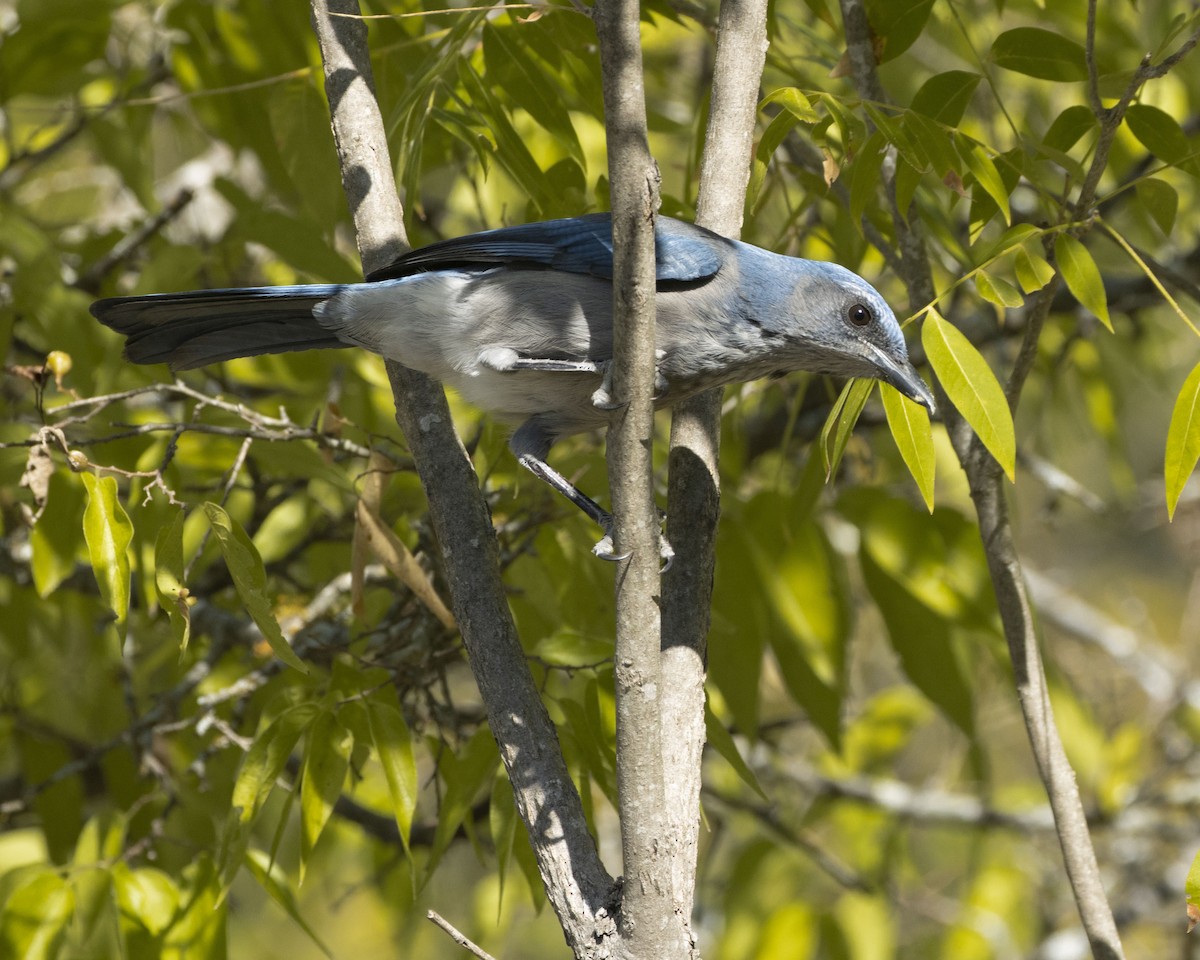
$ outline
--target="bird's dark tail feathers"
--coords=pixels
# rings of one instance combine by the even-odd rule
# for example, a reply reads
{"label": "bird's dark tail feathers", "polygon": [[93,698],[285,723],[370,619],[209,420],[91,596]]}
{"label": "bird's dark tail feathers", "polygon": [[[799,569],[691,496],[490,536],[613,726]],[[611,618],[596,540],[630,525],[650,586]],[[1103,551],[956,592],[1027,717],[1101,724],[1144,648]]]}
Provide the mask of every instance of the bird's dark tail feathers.
{"label": "bird's dark tail feathers", "polygon": [[314,306],[339,292],[341,284],[228,289],[104,299],[91,304],[91,312],[99,321],[127,337],[124,356],[135,363],[148,364],[166,362],[175,370],[189,369],[228,359],[311,349],[349,346],[321,326],[313,314]]}

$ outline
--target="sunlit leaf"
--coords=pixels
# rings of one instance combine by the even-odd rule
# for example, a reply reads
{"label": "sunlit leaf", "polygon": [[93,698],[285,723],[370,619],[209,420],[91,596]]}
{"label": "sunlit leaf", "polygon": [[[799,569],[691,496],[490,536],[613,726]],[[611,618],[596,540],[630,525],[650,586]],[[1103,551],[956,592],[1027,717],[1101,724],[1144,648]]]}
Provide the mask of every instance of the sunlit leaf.
{"label": "sunlit leaf", "polygon": [[1135,103],[1127,110],[1124,120],[1130,130],[1143,146],[1155,156],[1170,164],[1179,165],[1193,153],[1188,137],[1177,120],[1165,111],[1152,105]]}
{"label": "sunlit leaf", "polygon": [[932,431],[928,413],[924,407],[905,397],[888,384],[881,384],[880,393],[888,424],[901,456],[917,484],[928,509],[932,512],[934,504],[935,459]]}
{"label": "sunlit leaf", "polygon": [[266,588],[266,575],[262,560],[252,542],[240,525],[218,504],[206,502],[203,506],[211,528],[216,537],[235,586],[248,612],[280,660],[303,673],[307,673],[307,668],[288,644],[275,617]]}
{"label": "sunlit leaf", "polygon": [[1011,481],[1015,479],[1015,432],[1011,413],[1003,390],[984,358],[963,333],[942,318],[936,311],[930,310],[923,324],[922,342],[931,365],[948,397],[995,458]]}
{"label": "sunlit leaf", "polygon": [[391,705],[368,699],[365,703],[371,737],[386,778],[393,813],[403,845],[407,850],[413,815],[416,807],[418,790],[417,772],[413,749],[412,736],[400,712]]}
{"label": "sunlit leaf", "polygon": [[794,87],[785,87],[776,90],[769,94],[761,101],[759,106],[760,110],[768,104],[776,103],[784,107],[799,121],[810,123],[815,123],[820,120],[820,116],[812,106],[809,100],[801,91]]}
{"label": "sunlit leaf", "polygon": [[55,960],[74,910],[74,896],[70,884],[51,869],[38,871],[11,890],[0,914],[0,956],[33,960]]}
{"label": "sunlit leaf", "polygon": [[112,876],[118,904],[123,914],[141,925],[152,935],[156,936],[162,933],[174,920],[179,903],[179,892],[172,878],[162,870],[146,866],[134,868],[123,862],[118,862],[113,867]]}
{"label": "sunlit leaf", "polygon": [[315,702],[307,701],[290,707],[273,720],[256,738],[244,758],[233,790],[232,805],[244,823],[254,818],[282,772],[301,735],[318,715],[319,707]]}
{"label": "sunlit leaf", "polygon": [[183,543],[184,514],[182,510],[177,510],[170,523],[160,528],[155,544],[155,587],[160,607],[168,614],[175,640],[181,651],[186,651],[190,635],[190,608],[187,602],[188,590],[183,584],[184,576]]}
{"label": "sunlit leaf", "polygon": [[128,612],[131,580],[128,550],[133,534],[132,524],[119,499],[116,479],[111,476],[98,477],[90,473],[83,473],[82,477],[88,497],[83,519],[83,529],[93,570],[102,595],[116,616],[117,622],[123,624]]}
{"label": "sunlit leaf", "polygon": [[341,794],[348,768],[353,741],[352,735],[340,724],[332,711],[323,711],[308,729],[307,744],[300,788],[301,832],[300,880],[302,884],[314,848],[332,813],[334,805]]}
{"label": "sunlit leaf", "polygon": [[494,776],[499,760],[498,750],[495,738],[486,726],[482,726],[458,752],[443,751],[439,761],[439,772],[445,785],[438,821],[433,841],[430,848],[426,875],[431,875],[454,836],[467,818],[478,795]]}
{"label": "sunlit leaf", "polygon": [[826,481],[837,471],[849,439],[875,383],[873,379],[859,378],[847,382],[827,417],[820,436],[820,447],[825,467]]}
{"label": "sunlit leaf", "polygon": [[980,270],[974,277],[976,288],[982,298],[1002,308],[1014,308],[1019,307],[1024,303],[1024,299],[1019,290],[1002,277]]}
{"label": "sunlit leaf", "polygon": [[1113,330],[1107,304],[1107,298],[1101,274],[1089,251],[1079,240],[1065,233],[1060,233],[1055,239],[1054,250],[1058,268],[1068,288],[1084,308],[1097,317],[1109,330]]}
{"label": "sunlit leaf", "polygon": [[1014,262],[1014,270],[1022,291],[1027,294],[1032,293],[1045,287],[1054,277],[1054,268],[1040,255],[1031,254],[1023,247],[1017,251]]}
{"label": "sunlit leaf", "polygon": [[993,160],[980,145],[971,142],[965,138],[957,138],[960,154],[979,185],[996,204],[1002,213],[1006,223],[1011,223],[1011,212],[1009,202],[1009,192]]}
{"label": "sunlit leaf", "polygon": [[1167,437],[1164,471],[1168,514],[1172,519],[1182,492],[1200,457],[1200,363],[1188,375],[1178,395],[1173,411]]}

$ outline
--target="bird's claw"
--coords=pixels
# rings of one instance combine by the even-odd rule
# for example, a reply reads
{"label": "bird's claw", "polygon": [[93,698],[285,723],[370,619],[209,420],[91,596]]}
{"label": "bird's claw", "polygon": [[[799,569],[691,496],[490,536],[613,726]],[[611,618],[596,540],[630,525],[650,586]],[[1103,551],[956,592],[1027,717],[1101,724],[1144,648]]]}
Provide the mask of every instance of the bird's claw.
{"label": "bird's claw", "polygon": [[[632,550],[620,554],[616,553],[611,531],[606,530],[605,535],[595,545],[592,549],[593,554],[604,561],[619,562],[629,559],[632,555]],[[659,541],[659,556],[663,562],[660,568],[660,575],[666,573],[672,566],[675,554],[671,545],[664,534],[660,534]]]}

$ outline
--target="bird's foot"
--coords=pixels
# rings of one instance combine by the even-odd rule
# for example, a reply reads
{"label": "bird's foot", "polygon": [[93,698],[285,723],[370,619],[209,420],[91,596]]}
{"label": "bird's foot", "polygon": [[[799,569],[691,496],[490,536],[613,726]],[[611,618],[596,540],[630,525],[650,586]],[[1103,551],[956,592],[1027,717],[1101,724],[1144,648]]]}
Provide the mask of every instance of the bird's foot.
{"label": "bird's foot", "polygon": [[[629,559],[632,555],[631,550],[620,554],[616,554],[613,538],[613,521],[611,514],[606,521],[600,522],[605,534],[595,545],[592,549],[593,554],[603,560],[617,562]],[[660,574],[668,572],[673,563],[675,554],[673,548],[664,534],[660,532],[659,539],[659,555],[662,562]],[[660,518],[665,521],[665,515],[660,514]]]}

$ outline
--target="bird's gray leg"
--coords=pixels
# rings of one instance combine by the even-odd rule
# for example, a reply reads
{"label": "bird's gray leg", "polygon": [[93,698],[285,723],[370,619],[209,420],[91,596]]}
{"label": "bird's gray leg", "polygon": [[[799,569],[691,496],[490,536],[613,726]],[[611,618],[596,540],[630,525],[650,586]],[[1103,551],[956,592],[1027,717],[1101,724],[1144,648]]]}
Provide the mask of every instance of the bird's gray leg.
{"label": "bird's gray leg", "polygon": [[[631,554],[616,554],[613,541],[613,515],[581,491],[561,474],[546,463],[545,459],[554,438],[536,416],[524,423],[513,435],[509,445],[521,465],[565,497],[601,527],[604,535],[591,551],[601,559],[612,561],[626,560]],[[663,572],[669,568],[675,554],[665,536],[660,536],[660,555],[664,562]]]}

